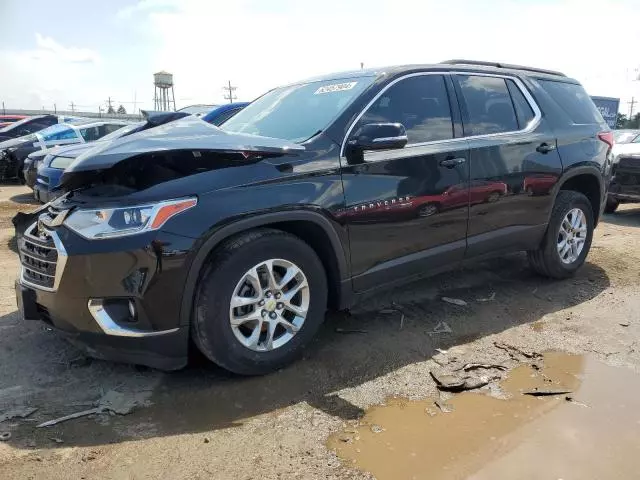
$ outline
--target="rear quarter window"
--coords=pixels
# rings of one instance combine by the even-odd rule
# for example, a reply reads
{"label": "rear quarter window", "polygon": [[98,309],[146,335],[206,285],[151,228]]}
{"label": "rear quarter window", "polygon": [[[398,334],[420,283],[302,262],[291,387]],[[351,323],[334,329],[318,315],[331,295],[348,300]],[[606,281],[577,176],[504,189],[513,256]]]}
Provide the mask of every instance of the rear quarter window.
{"label": "rear quarter window", "polygon": [[574,124],[600,124],[604,123],[604,119],[589,96],[581,85],[569,83],[547,80],[539,80],[539,83],[546,92],[565,113]]}

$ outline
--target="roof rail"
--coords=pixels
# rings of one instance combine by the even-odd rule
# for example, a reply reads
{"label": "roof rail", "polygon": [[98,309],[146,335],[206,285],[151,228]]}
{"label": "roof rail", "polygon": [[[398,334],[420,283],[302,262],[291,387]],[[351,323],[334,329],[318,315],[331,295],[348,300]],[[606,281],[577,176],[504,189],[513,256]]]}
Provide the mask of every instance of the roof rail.
{"label": "roof rail", "polygon": [[485,66],[501,68],[520,70],[566,77],[566,75],[560,72],[556,71],[523,66],[503,63],[470,60],[458,59],[454,59],[441,62],[441,64],[458,65],[470,65]]}

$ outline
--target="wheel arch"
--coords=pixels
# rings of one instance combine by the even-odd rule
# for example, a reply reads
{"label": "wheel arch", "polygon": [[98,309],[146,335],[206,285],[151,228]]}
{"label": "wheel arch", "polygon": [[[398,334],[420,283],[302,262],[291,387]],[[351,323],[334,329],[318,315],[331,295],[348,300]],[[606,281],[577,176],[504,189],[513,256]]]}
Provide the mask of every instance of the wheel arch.
{"label": "wheel arch", "polygon": [[260,228],[278,229],[293,234],[310,245],[318,255],[324,266],[329,287],[329,307],[337,309],[346,308],[351,305],[353,294],[351,287],[349,259],[344,243],[330,220],[323,214],[312,211],[300,210],[302,211],[276,212],[253,216],[235,221],[218,229],[205,240],[197,251],[189,268],[180,310],[180,325],[189,325],[199,278],[203,269],[213,252],[225,241],[235,235]]}
{"label": "wheel arch", "polygon": [[597,225],[604,207],[604,197],[606,190],[603,177],[599,169],[594,166],[579,166],[567,171],[560,179],[557,184],[553,193],[554,201],[561,190],[572,190],[584,194],[592,205],[594,222],[594,226]]}

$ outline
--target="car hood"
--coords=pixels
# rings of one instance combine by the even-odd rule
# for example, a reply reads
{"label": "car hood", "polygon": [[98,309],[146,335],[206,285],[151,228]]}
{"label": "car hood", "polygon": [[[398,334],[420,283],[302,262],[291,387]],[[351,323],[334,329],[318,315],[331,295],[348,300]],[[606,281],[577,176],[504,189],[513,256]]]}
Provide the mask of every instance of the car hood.
{"label": "car hood", "polygon": [[303,151],[305,147],[287,140],[244,134],[230,133],[207,123],[194,116],[190,116],[132,135],[105,142],[97,142],[93,147],[79,154],[76,159],[65,171],[64,175],[94,170],[103,170],[109,168],[122,161],[141,154],[177,150],[201,150],[253,152],[278,155],[293,154]]}
{"label": "car hood", "polygon": [[31,144],[37,141],[37,138],[32,134],[27,136],[23,136],[16,138],[0,142],[0,151],[4,150],[8,148],[19,148],[26,145]]}
{"label": "car hood", "polygon": [[613,156],[617,156],[625,154],[640,154],[640,143],[627,143],[623,144],[614,144],[614,147],[612,149]]}

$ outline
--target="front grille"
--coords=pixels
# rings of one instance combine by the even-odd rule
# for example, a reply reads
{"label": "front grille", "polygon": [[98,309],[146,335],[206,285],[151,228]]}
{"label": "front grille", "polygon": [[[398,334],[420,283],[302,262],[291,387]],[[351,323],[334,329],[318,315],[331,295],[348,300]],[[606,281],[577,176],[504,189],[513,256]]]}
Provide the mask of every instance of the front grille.
{"label": "front grille", "polygon": [[26,231],[24,235],[19,241],[19,249],[24,281],[35,286],[50,289],[54,288],[55,279],[58,257],[58,253],[52,237],[45,232],[38,234],[36,224]]}

